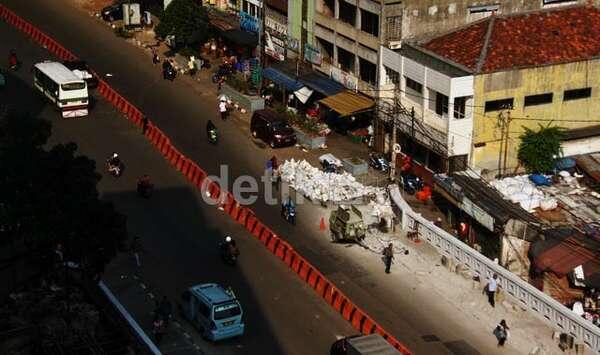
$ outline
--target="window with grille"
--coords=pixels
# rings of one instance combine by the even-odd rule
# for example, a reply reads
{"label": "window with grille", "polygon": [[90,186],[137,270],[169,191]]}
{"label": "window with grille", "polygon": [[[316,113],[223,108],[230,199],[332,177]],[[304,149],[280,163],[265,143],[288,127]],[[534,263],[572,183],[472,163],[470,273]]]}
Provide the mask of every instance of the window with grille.
{"label": "window with grille", "polygon": [[393,84],[397,87],[399,86],[400,80],[400,74],[396,71],[387,67],[385,67],[386,79],[386,84]]}
{"label": "window with grille", "polygon": [[402,35],[402,16],[394,16],[390,17],[386,17],[386,32],[387,40],[400,40]]}

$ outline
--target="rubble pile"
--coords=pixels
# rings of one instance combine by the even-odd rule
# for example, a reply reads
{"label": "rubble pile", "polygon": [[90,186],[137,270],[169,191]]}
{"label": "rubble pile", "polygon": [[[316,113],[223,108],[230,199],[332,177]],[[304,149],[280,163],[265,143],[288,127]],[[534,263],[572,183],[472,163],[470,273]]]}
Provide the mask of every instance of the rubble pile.
{"label": "rubble pile", "polygon": [[547,195],[530,180],[528,175],[521,175],[492,181],[489,183],[495,188],[507,199],[514,203],[518,203],[525,211],[533,212],[537,207],[545,211],[546,211],[555,209],[558,205],[556,199]]}
{"label": "rubble pile", "polygon": [[314,201],[328,202],[329,201],[338,203],[352,201],[360,198],[369,197],[373,197],[382,189],[369,186],[365,186],[359,182],[351,175],[345,172],[341,174],[324,172],[319,169],[314,167],[304,160],[298,162],[293,159],[291,160],[286,160],[281,167],[281,177],[283,181],[289,183],[291,187],[303,194],[305,196]]}

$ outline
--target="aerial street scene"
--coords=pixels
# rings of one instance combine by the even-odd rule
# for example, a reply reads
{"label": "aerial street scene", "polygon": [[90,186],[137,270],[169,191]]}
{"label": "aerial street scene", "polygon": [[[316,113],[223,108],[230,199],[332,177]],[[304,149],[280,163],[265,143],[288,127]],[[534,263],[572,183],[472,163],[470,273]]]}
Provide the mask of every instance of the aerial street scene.
{"label": "aerial street scene", "polygon": [[600,0],[0,0],[0,201],[0,355],[256,355],[497,355],[600,354]]}

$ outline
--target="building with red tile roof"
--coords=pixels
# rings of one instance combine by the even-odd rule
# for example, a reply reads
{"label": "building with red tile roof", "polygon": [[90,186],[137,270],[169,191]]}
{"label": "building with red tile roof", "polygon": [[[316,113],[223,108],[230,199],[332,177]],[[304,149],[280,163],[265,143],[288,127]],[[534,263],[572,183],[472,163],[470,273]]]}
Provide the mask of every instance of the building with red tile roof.
{"label": "building with red tile roof", "polygon": [[422,44],[421,47],[442,57],[471,69],[475,73],[488,73],[498,71],[588,60],[600,57],[600,10],[594,7],[573,7],[502,16],[492,16],[463,28],[439,37]]}

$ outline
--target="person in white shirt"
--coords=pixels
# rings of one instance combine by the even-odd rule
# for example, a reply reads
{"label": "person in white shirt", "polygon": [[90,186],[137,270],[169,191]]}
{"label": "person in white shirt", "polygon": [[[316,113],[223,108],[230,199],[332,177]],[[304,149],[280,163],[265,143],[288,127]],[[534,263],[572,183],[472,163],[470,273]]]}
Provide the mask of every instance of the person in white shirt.
{"label": "person in white shirt", "polygon": [[227,115],[227,104],[225,100],[221,100],[219,103],[219,109],[221,116],[222,120],[225,120]]}
{"label": "person in white shirt", "polygon": [[497,282],[497,278],[498,278],[497,274],[493,274],[493,275],[490,279],[489,277],[488,283],[486,288],[486,292],[488,297],[488,301],[492,307],[495,307],[495,294],[497,290],[498,285]]}

